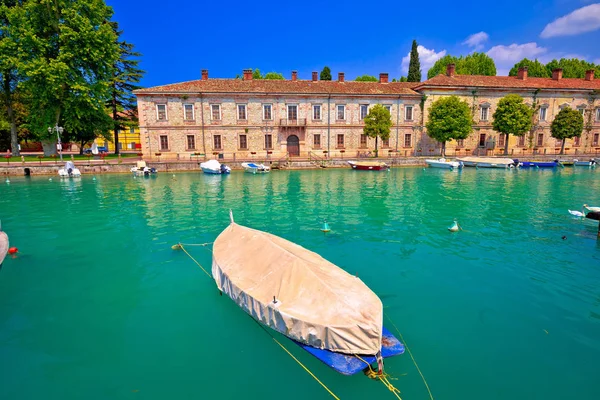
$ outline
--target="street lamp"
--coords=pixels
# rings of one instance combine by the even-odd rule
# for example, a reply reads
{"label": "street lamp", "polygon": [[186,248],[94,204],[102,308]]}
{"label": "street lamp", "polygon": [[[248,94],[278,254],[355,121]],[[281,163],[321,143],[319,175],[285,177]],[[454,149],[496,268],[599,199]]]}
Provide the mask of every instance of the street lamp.
{"label": "street lamp", "polygon": [[57,123],[54,127],[50,127],[49,126],[48,131],[51,135],[53,131],[56,131],[58,144],[57,142],[57,148],[59,152],[61,162],[63,161],[62,154],[62,146],[60,136],[61,133],[63,133],[64,129],[63,127],[59,127]]}

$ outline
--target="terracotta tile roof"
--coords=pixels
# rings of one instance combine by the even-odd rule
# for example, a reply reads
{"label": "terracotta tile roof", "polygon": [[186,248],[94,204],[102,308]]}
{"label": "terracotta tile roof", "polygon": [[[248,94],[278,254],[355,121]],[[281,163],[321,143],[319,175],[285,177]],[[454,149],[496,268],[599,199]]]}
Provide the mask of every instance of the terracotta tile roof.
{"label": "terracotta tile roof", "polygon": [[386,95],[408,95],[421,96],[411,88],[416,84],[411,82],[394,82],[382,84],[377,82],[362,82],[350,81],[340,82],[336,81],[286,80],[252,80],[230,79],[210,79],[206,80],[197,80],[142,89],[134,91],[135,95],[171,93],[258,93],[309,94]]}
{"label": "terracotta tile roof", "polygon": [[478,87],[501,88],[528,89],[564,89],[587,90],[600,90],[600,79],[596,79],[591,81],[586,81],[585,79],[565,78],[558,80],[554,80],[550,78],[541,78],[529,77],[525,80],[519,79],[515,76],[491,76],[469,75],[455,75],[451,77],[444,74],[440,74],[413,87],[416,90],[433,87]]}

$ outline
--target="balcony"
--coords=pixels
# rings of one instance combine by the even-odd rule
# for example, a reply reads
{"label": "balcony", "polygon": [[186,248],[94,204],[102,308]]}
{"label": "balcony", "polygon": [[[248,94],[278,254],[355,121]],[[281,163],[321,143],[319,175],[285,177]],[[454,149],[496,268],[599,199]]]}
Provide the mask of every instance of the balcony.
{"label": "balcony", "polygon": [[307,122],[307,118],[302,118],[298,119],[280,119],[280,126],[285,127],[302,127],[306,126]]}

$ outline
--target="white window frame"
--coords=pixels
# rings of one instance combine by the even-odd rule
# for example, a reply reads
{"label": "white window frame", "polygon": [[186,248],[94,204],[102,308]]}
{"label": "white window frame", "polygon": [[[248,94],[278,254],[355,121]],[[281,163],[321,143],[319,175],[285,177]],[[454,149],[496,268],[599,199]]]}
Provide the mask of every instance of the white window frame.
{"label": "white window frame", "polygon": [[[547,113],[548,107],[541,107],[539,111],[539,120],[542,121],[546,121],[547,117]],[[543,119],[542,116],[542,109],[543,111]]]}
{"label": "white window frame", "polygon": [[[193,134],[187,134],[186,137],[186,150],[196,150],[196,136]],[[189,138],[192,137],[194,142],[194,147],[189,147]]]}
{"label": "white window frame", "polygon": [[[482,106],[481,105],[480,114],[480,121],[488,121],[489,119],[489,117],[490,107],[486,105]],[[484,111],[485,113],[485,119],[484,116]]]}
{"label": "white window frame", "polygon": [[[211,104],[211,120],[219,120],[219,122],[222,118],[221,108],[221,104]],[[213,108],[215,105],[218,109],[218,119],[215,119],[214,116]]]}
{"label": "white window frame", "polygon": [[[312,108],[312,119],[317,121],[321,121],[322,119],[322,105],[320,104],[314,104]],[[315,118],[315,112],[318,107],[319,113],[319,118]]]}
{"label": "white window frame", "polygon": [[[247,105],[246,103],[238,103],[236,104],[237,118],[239,120],[246,121],[248,120]],[[246,118],[240,118],[240,107],[243,107],[244,111],[244,117]]]}
{"label": "white window frame", "polygon": [[579,106],[578,108],[577,106],[577,111],[583,116],[585,116],[585,112],[586,108],[585,106]]}
{"label": "white window frame", "polygon": [[[296,121],[299,120],[299,108],[298,104],[287,104],[286,107],[286,119],[288,120],[292,120]],[[293,119],[289,118],[290,114],[290,109],[291,107],[295,107],[296,113],[295,111],[296,117],[297,118]]]}
{"label": "white window frame", "polygon": [[[368,114],[369,110],[369,105],[367,104],[360,104],[359,107],[359,116],[360,120],[364,120]],[[363,107],[365,110],[364,117],[363,115]]]}
{"label": "white window frame", "polygon": [[[193,103],[184,103],[183,106],[183,112],[184,120],[189,121],[194,121],[195,119],[195,112],[194,108],[195,108]],[[191,119],[187,119],[186,116],[186,106],[191,106],[192,113],[192,117]]]}
{"label": "white window frame", "polygon": [[159,118],[159,106],[164,106],[165,116],[164,122],[168,120],[168,113],[167,104],[165,103],[157,103],[156,106],[156,115],[157,121],[164,121]]}
{"label": "white window frame", "polygon": [[[344,104],[337,104],[336,107],[336,120],[346,120],[346,105]],[[343,118],[339,118],[339,114],[340,108],[341,106],[343,109]]]}
{"label": "white window frame", "polygon": [[[263,120],[273,120],[273,107],[272,103],[264,103],[263,106]],[[266,112],[265,114],[266,107],[269,107],[270,109],[270,118],[266,118]]]}
{"label": "white window frame", "polygon": [[[169,135],[168,137],[168,135],[159,135],[159,151],[169,151],[170,147]],[[166,148],[163,148],[163,143],[162,139],[163,137],[166,138]]]}
{"label": "white window frame", "polygon": [[[405,121],[413,121],[414,117],[414,112],[413,108],[415,108],[411,105],[407,105],[406,107],[405,105],[405,110],[404,117]],[[410,109],[411,111],[411,119],[407,118],[408,110]]]}

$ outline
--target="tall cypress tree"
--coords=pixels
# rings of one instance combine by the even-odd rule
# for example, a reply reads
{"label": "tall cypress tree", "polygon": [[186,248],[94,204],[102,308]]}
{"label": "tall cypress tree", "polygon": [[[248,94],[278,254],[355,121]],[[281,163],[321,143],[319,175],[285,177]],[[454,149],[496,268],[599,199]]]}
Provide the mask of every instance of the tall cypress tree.
{"label": "tall cypress tree", "polygon": [[331,81],[332,79],[330,68],[327,66],[325,66],[321,72],[320,75],[320,80],[327,80]]}
{"label": "tall cypress tree", "polygon": [[421,82],[421,74],[419,57],[416,40],[413,40],[412,47],[410,55],[410,60],[408,73],[407,80],[409,82]]}
{"label": "tall cypress tree", "polygon": [[119,130],[127,129],[127,122],[137,120],[137,108],[136,99],[133,91],[141,87],[136,85],[141,79],[145,71],[138,68],[139,60],[134,58],[142,55],[133,50],[133,45],[119,39],[124,31],[119,31],[117,22],[110,22],[117,37],[117,42],[120,54],[119,58],[113,66],[114,70],[113,77],[111,81],[111,97],[108,105],[112,114],[115,145],[115,154],[119,154]]}

